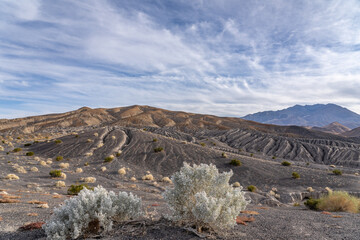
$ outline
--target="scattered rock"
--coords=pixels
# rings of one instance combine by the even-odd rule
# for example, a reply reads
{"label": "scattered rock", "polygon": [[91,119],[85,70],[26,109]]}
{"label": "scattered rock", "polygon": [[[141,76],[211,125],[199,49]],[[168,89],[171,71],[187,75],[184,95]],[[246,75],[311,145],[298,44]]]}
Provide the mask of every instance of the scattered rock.
{"label": "scattered rock", "polygon": [[255,211],[245,210],[241,211],[240,212],[240,213],[254,215],[259,215],[259,213]]}
{"label": "scattered rock", "polygon": [[45,222],[41,222],[43,221],[39,222],[36,222],[28,224],[25,225],[20,227],[19,230],[22,231],[30,231],[36,229],[40,229],[43,227],[41,226],[45,224]]}

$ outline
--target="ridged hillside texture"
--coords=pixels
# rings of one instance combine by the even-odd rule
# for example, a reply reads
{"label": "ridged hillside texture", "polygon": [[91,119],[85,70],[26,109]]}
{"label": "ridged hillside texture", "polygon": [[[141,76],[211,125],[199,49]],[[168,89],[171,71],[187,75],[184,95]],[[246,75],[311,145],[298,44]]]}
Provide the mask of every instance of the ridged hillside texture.
{"label": "ridged hillside texture", "polygon": [[306,106],[297,105],[290,107],[286,109],[275,111],[268,111],[251,114],[244,116],[243,119],[269,124],[284,125],[311,126],[312,127],[322,127],[332,123],[337,122],[351,129],[355,128],[360,126],[360,115],[347,109],[337,105],[333,104],[316,104],[314,105],[304,105]]}

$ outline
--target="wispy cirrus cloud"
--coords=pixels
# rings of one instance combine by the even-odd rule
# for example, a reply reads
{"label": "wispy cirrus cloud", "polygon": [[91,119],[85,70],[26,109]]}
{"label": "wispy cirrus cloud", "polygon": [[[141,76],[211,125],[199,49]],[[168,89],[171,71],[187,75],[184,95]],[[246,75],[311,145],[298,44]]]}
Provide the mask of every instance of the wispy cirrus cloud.
{"label": "wispy cirrus cloud", "polygon": [[137,104],[145,104],[171,109],[231,116],[239,116],[258,111],[283,108],[294,104],[337,103],[360,113],[358,91],[360,84],[360,22],[360,3],[356,1],[321,1],[303,2],[279,0],[260,2],[231,0],[187,1],[43,1],[39,0],[5,1],[0,2],[0,117],[13,117],[71,110],[85,105],[92,107],[112,107]]}

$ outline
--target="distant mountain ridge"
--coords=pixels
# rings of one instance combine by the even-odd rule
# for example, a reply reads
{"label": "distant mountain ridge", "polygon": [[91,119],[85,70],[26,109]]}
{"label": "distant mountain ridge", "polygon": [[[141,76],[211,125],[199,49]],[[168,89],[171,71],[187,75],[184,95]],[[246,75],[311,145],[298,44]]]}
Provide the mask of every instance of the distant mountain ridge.
{"label": "distant mountain ridge", "polygon": [[330,124],[323,127],[313,127],[311,128],[312,130],[321,131],[333,134],[342,134],[347,132],[351,130],[351,129],[337,122],[334,122]]}
{"label": "distant mountain ridge", "polygon": [[265,111],[247,115],[241,118],[248,120],[255,121],[262,123],[280,125],[290,125],[318,127],[323,127],[330,124],[334,122],[338,122],[340,124],[352,129],[360,126],[360,115],[343,107],[331,103],[329,104],[323,104],[307,105],[303,106],[301,105],[297,105],[290,107],[286,109],[275,111]]}

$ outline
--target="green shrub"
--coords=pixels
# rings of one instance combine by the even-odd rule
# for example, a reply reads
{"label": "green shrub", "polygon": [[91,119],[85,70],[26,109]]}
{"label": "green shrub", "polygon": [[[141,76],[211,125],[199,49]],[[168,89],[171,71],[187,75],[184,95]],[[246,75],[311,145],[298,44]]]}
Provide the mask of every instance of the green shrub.
{"label": "green shrub", "polygon": [[110,162],[115,158],[111,156],[106,157],[104,158],[104,162],[108,163],[109,162]]}
{"label": "green shrub", "polygon": [[27,147],[33,145],[30,143],[26,143],[25,145],[24,143],[24,147]]}
{"label": "green shrub", "polygon": [[242,164],[240,160],[236,159],[232,159],[230,162],[231,165],[236,166],[241,166]]}
{"label": "green shrub", "polygon": [[272,159],[276,159],[276,156],[273,156]]}
{"label": "green shrub", "polygon": [[256,192],[257,188],[253,185],[250,185],[247,187],[248,191],[252,192]]}
{"label": "green shrub", "polygon": [[157,142],[158,140],[159,139],[155,138],[154,137],[153,142]]}
{"label": "green shrub", "polygon": [[201,146],[205,147],[207,145],[204,143],[200,143]]}
{"label": "green shrub", "polygon": [[250,157],[253,157],[253,153],[252,154],[251,152]]}
{"label": "green shrub", "polygon": [[336,175],[342,175],[342,171],[338,169],[334,169],[332,172]]}
{"label": "green shrub", "polygon": [[75,135],[75,138],[78,138],[79,136],[80,135]]}
{"label": "green shrub", "polygon": [[49,174],[50,174],[51,177],[60,177],[61,175],[61,170],[51,170]]}
{"label": "green shrub", "polygon": [[10,153],[11,152],[6,152],[6,155],[9,155]]}
{"label": "green shrub", "polygon": [[315,199],[312,198],[308,199],[305,203],[304,201],[304,205],[308,207],[309,209],[314,210],[318,210],[318,204],[320,201],[319,199]]}
{"label": "green shrub", "polygon": [[54,159],[57,161],[59,161],[63,160],[63,157],[62,156],[58,156]]}
{"label": "green shrub", "polygon": [[12,150],[14,151],[12,152],[19,152],[23,150],[20,148],[16,148]]}
{"label": "green shrub", "polygon": [[62,142],[62,140],[55,140],[54,142],[57,144],[61,144]]}
{"label": "green shrub", "polygon": [[116,157],[120,157],[121,156],[121,152],[117,152],[116,155]]}
{"label": "green shrub", "polygon": [[296,179],[300,178],[300,174],[296,172],[293,172],[292,175],[293,178]]}
{"label": "green shrub", "polygon": [[33,156],[34,154],[34,152],[28,152],[27,151],[26,156]]}
{"label": "green shrub", "polygon": [[18,140],[22,139],[20,138],[22,137],[17,137]]}
{"label": "green shrub", "polygon": [[223,157],[221,158],[227,158],[227,154],[223,152],[221,156]]}
{"label": "green shrub", "polygon": [[86,188],[90,190],[94,190],[94,188],[92,187],[90,187],[86,184],[82,184],[78,185],[71,185],[68,189],[67,191],[68,195],[76,195],[84,188]]}
{"label": "green shrub", "polygon": [[35,144],[40,142],[36,140],[37,141],[32,142]]}
{"label": "green shrub", "polygon": [[283,161],[281,164],[281,165],[286,166],[290,166],[291,164],[291,163],[287,161]]}
{"label": "green shrub", "polygon": [[162,152],[164,149],[161,147],[156,147],[158,148],[154,148],[154,152],[158,153],[156,152]]}

